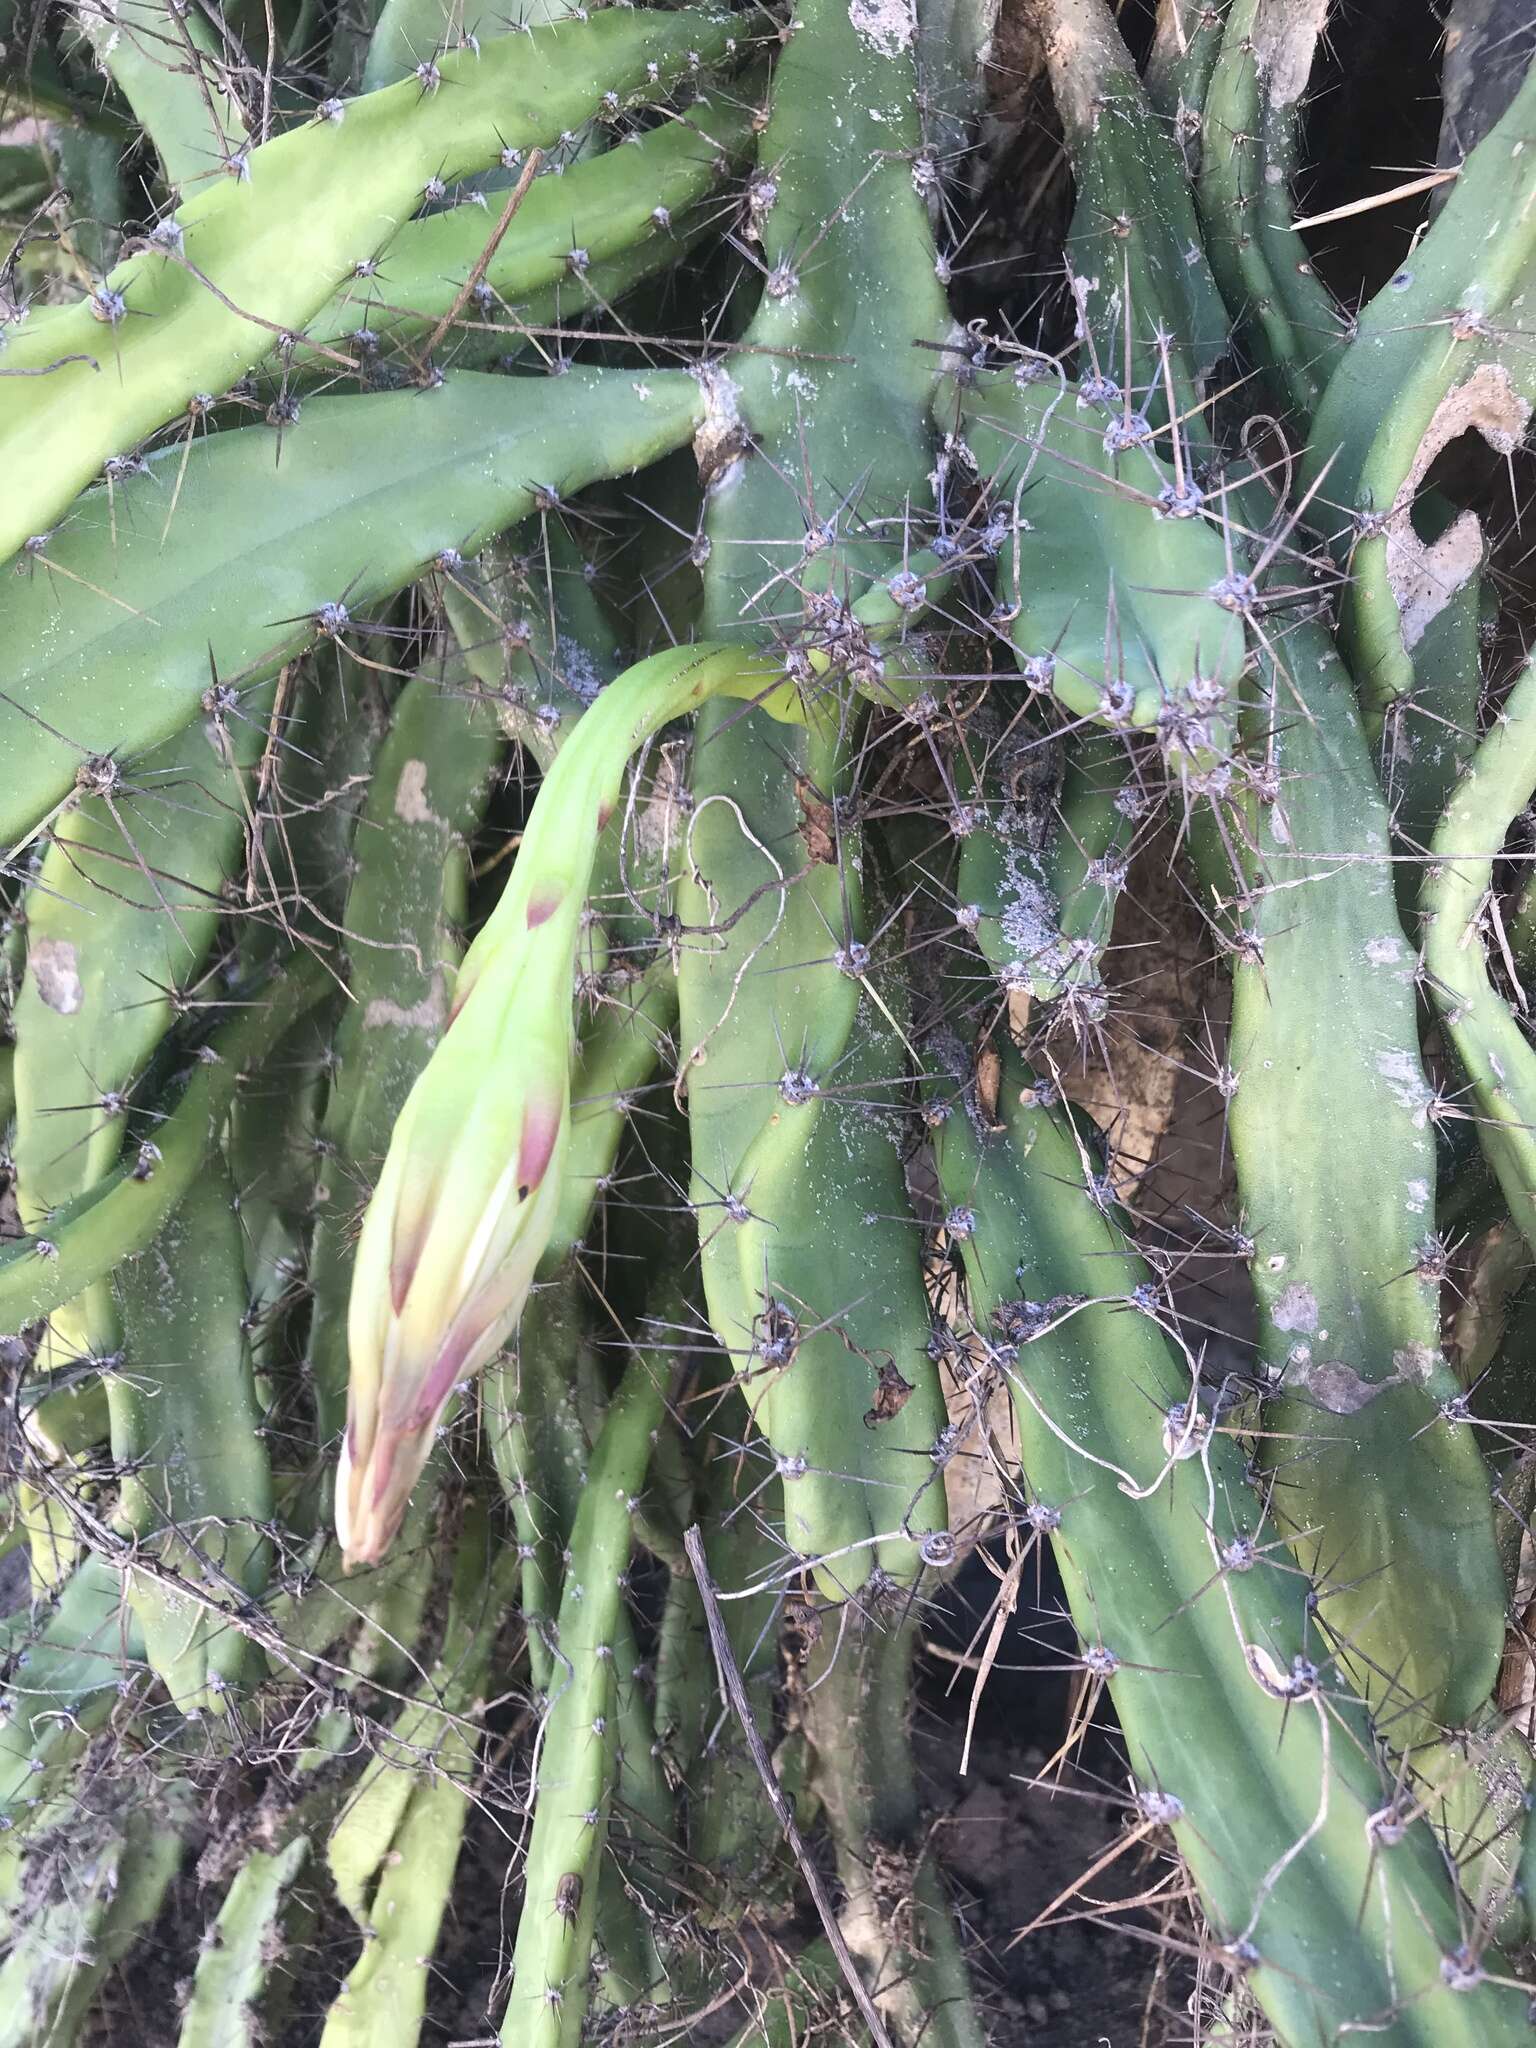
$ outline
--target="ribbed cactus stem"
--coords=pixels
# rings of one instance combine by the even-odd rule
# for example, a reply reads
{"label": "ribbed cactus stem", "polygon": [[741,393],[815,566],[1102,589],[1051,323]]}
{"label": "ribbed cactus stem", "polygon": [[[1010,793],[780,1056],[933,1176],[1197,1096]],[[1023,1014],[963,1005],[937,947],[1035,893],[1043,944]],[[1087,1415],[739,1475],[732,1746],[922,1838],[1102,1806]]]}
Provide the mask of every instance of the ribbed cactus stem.
{"label": "ribbed cactus stem", "polygon": [[640,1493],[651,1453],[651,1433],[661,1418],[665,1381],[658,1356],[641,1350],[627,1367],[596,1443],[571,1535],[570,1558],[554,1647],[556,1671],[539,1743],[534,1822],[524,1869],[524,1899],[514,1955],[512,1988],[500,2035],[507,2048],[572,2048],[581,2040],[587,2003],[600,1870],[617,1776],[618,1713],[616,1643],[632,1541],[632,1500]]}
{"label": "ribbed cactus stem", "polygon": [[1456,788],[1433,839],[1423,885],[1423,956],[1426,984],[1471,1087],[1481,1145],[1497,1177],[1512,1218],[1529,1245],[1536,1246],[1536,1051],[1492,977],[1480,925],[1490,899],[1493,865],[1512,823],[1536,792],[1536,661],[1523,670]]}
{"label": "ribbed cactus stem", "polygon": [[598,110],[604,92],[646,97],[726,54],[735,41],[733,17],[613,8],[592,17],[421,59],[421,74],[354,102],[324,102],[314,122],[290,130],[239,159],[240,171],[201,191],[80,305],[39,313],[7,350],[7,368],[48,372],[0,381],[0,454],[13,481],[0,522],[0,558],[47,530],[108,458],[127,454],[204,390],[218,396],[287,334],[301,332],[359,263],[374,259],[395,227],[418,209],[430,179],[446,183],[493,166],[505,150],[548,144]]}
{"label": "ribbed cactus stem", "polygon": [[233,1096],[247,1067],[260,1059],[294,1021],[320,1000],[330,984],[320,965],[300,963],[200,1051],[184,1091],[153,1136],[130,1147],[128,1158],[94,1188],[64,1207],[48,1223],[49,1236],[31,1235],[9,1242],[0,1253],[0,1331],[16,1332],[50,1314],[149,1243],[194,1183],[210,1148],[218,1141]]}

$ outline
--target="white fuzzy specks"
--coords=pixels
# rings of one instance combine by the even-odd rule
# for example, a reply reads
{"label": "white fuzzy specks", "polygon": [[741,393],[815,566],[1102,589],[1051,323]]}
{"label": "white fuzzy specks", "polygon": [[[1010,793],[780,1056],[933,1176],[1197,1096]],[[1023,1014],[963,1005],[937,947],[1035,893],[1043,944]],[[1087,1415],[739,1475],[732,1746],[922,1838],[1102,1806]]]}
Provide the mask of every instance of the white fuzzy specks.
{"label": "white fuzzy specks", "polygon": [[1375,1063],[1376,1072],[1385,1081],[1398,1105],[1412,1115],[1416,1124],[1423,1125],[1432,1096],[1424,1078],[1417,1053],[1392,1049],[1378,1053]]}
{"label": "white fuzzy specks", "polygon": [[880,54],[895,59],[910,48],[914,39],[914,10],[910,0],[849,0],[849,19],[857,35]]}
{"label": "white fuzzy specks", "polygon": [[1364,951],[1367,962],[1378,966],[1395,964],[1401,959],[1403,951],[1402,940],[1390,934],[1366,940]]}
{"label": "white fuzzy specks", "polygon": [[1415,1178],[1406,1182],[1406,1206],[1412,1214],[1422,1214],[1428,1209],[1431,1197],[1430,1183],[1425,1179]]}

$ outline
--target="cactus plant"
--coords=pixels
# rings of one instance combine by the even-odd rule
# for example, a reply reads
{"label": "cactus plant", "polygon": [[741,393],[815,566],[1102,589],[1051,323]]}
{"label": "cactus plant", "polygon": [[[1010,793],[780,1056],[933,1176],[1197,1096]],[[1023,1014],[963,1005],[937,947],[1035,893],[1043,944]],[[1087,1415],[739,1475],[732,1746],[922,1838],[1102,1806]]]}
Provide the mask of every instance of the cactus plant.
{"label": "cactus plant", "polygon": [[[443,0],[0,0],[0,1356],[13,1428],[0,1547],[30,1571],[0,1627],[0,2040],[1008,2041],[1039,1930],[1014,1950],[945,1869],[956,1835],[933,1810],[994,1740],[980,1711],[1000,1673],[1065,1626],[1070,1705],[1046,1773],[1091,1796],[1093,1860],[1049,1876],[1067,1913],[1098,1914],[1095,1877],[1122,1849],[1152,1860],[1126,1912],[1161,1952],[1144,2030],[1313,2048],[1367,2031],[1398,2048],[1495,2047],[1529,2031],[1535,784],[1522,527],[1532,396],[1522,332],[1534,279],[1530,75],[1398,247],[1314,99],[1403,1],[803,0],[757,12],[526,0],[494,24]],[[939,1634],[998,1575],[964,1655]],[[1144,1146],[1092,1128],[1088,1102],[1132,1111]],[[174,1959],[169,2019],[134,1974]]]}

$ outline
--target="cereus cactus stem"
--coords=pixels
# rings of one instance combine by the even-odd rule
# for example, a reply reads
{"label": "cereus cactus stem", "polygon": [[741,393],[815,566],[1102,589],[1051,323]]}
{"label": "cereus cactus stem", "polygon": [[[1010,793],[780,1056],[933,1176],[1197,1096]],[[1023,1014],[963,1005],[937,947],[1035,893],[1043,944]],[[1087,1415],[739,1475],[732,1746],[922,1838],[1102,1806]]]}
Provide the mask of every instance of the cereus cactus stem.
{"label": "cereus cactus stem", "polygon": [[573,2048],[581,2040],[587,2005],[600,1872],[617,1772],[618,1715],[616,1641],[633,1538],[632,1505],[642,1488],[651,1453],[651,1434],[661,1417],[665,1382],[656,1355],[640,1350],[626,1369],[598,1438],[570,1536],[570,1559],[558,1622],[555,1675],[538,1753],[534,1823],[523,1874],[524,1894],[513,1961],[512,1988],[500,2035],[505,2048]]}
{"label": "cereus cactus stem", "polygon": [[493,1545],[485,1514],[472,1508],[461,1529],[442,1644],[416,1698],[406,1706],[330,1839],[328,1856],[342,1899],[365,1927],[365,1947],[328,2013],[320,2048],[415,2048],[426,2011],[428,1980],[474,1790],[481,1718],[491,1662],[516,1566],[515,1552]]}
{"label": "cereus cactus stem", "polygon": [[1232,0],[1204,104],[1199,193],[1207,253],[1234,315],[1305,426],[1345,346],[1344,320],[1295,227],[1292,182],[1305,93],[1318,40],[1325,29],[1329,0]]}
{"label": "cereus cactus stem", "polygon": [[[841,0],[805,0],[777,63],[748,204],[762,253],[764,286],[730,390],[734,422],[697,443],[705,478],[703,600],[705,630],[773,641],[786,631],[847,676],[839,721],[786,746],[762,718],[711,713],[700,721],[692,765],[693,820],[679,855],[679,910],[699,937],[683,949],[679,982],[696,1216],[709,1317],[768,1443],[788,1551],[814,1560],[828,1597],[853,1593],[877,1572],[912,1578],[922,1539],[945,1515],[927,1458],[944,1416],[922,1287],[920,1245],[901,1171],[891,1081],[906,1059],[864,903],[864,839],[851,796],[858,742],[851,691],[892,703],[927,689],[879,654],[878,635],[899,642],[944,581],[929,544],[965,550],[935,505],[932,413],[948,316],[923,189],[938,193],[920,122],[912,16],[878,24]],[[806,352],[805,373],[783,374],[782,351]],[[831,1211],[859,1213],[860,1229],[831,1228]]]}
{"label": "cereus cactus stem", "polygon": [[[135,1084],[173,1021],[179,993],[198,976],[222,914],[222,888],[242,846],[245,818],[243,782],[264,737],[265,697],[259,692],[238,715],[202,715],[160,747],[131,762],[106,755],[88,764],[81,793],[57,822],[27,898],[27,956],[14,1008],[16,1109],[15,1157],[20,1214],[28,1227],[47,1237],[53,1212],[92,1189],[118,1160]],[[116,1341],[110,1298],[100,1289],[62,1310],[38,1360],[43,1369],[113,1352]]]}
{"label": "cereus cactus stem", "polygon": [[630,669],[597,698],[549,770],[526,830],[513,878],[459,971],[445,1038],[412,1090],[399,1119],[359,1239],[349,1313],[349,1405],[337,1490],[337,1528],[350,1559],[374,1563],[387,1548],[453,1390],[480,1370],[514,1326],[558,1215],[570,1125],[574,973],[597,843],[619,801],[630,753],[660,726],[722,693],[774,705],[776,714],[799,722],[799,701],[775,664],[732,647],[699,647],[660,653]]}
{"label": "cereus cactus stem", "polygon": [[18,1332],[51,1313],[111,1271],[125,1257],[147,1245],[191,1187],[220,1131],[245,1068],[259,1059],[333,984],[318,963],[297,963],[245,1013],[194,1055],[194,1073],[174,1108],[104,1181],[61,1209],[48,1223],[48,1237],[28,1235],[0,1247],[0,1332]]}
{"label": "cereus cactus stem", "polygon": [[142,1653],[136,1624],[123,1610],[121,1578],[115,1566],[89,1551],[53,1601],[38,1633],[15,1648],[4,1663],[5,1714],[0,1717],[0,1831],[31,1827],[43,1816],[89,1738],[105,1721],[122,1692],[124,1661]]}
{"label": "cereus cactus stem", "polygon": [[104,71],[122,93],[159,157],[167,183],[173,188],[191,188],[227,174],[235,155],[247,147],[247,129],[240,107],[228,88],[228,67],[205,17],[195,9],[178,10],[173,0],[77,0],[73,10],[85,40]]}
{"label": "cereus cactus stem", "polygon": [[799,1692],[799,1713],[812,1753],[812,1776],[835,1848],[843,1898],[838,1921],[893,2039],[920,2048],[984,2048],[985,2032],[973,2007],[955,1917],[933,1854],[937,1835],[924,1827],[908,1725],[918,1627],[895,1611],[882,1615],[849,1615],[822,1627]]}
{"label": "cereus cactus stem", "polygon": [[[123,1471],[118,1521],[167,1572],[148,1573],[125,1567],[126,1597],[142,1628],[147,1658],[181,1713],[224,1712],[229,1693],[249,1677],[256,1652],[232,1621],[264,1588],[272,1550],[264,1529],[272,1514],[272,1478],[244,1322],[246,1302],[241,1236],[227,1168],[216,1151],[196,1196],[180,1205],[149,1249],[117,1269],[116,1287],[125,1340],[124,1366],[109,1382],[113,1455]],[[179,1591],[177,1577],[193,1582]]]}
{"label": "cereus cactus stem", "polygon": [[1166,122],[1153,110],[1106,0],[1030,0],[1072,163],[1077,203],[1066,248],[1085,370],[1124,389],[1128,410],[1159,417],[1160,451],[1167,456],[1169,431],[1192,437],[1206,388],[1228,345],[1228,317],[1203,254],[1186,171]]}
{"label": "cereus cactus stem", "polygon": [[[1006,1046],[978,1042],[950,1083],[935,1081],[930,1101],[943,1194],[975,1219],[961,1245],[972,1325],[1011,1392],[1032,1529],[1051,1538],[1080,1638],[1083,1674],[1109,1688],[1135,1777],[1139,1828],[1171,1828],[1213,1930],[1209,1959],[1243,1978],[1285,2048],[1369,2034],[1398,2048],[1484,2048],[1525,2038],[1527,1999],[1495,1952],[1465,1946],[1472,1917],[1456,1888],[1460,1843],[1445,1844],[1401,1777],[1381,1759],[1365,1716],[1313,1618],[1310,1583],[1273,1540],[1270,1516],[1250,1488],[1225,1386],[1202,1384],[1165,1338],[1160,1295],[1098,1190],[1096,1137]],[[1288,1470],[1268,1498],[1286,1493]]]}
{"label": "cereus cactus stem", "polygon": [[1000,547],[1003,604],[996,624],[1011,637],[1027,689],[1052,696],[1069,712],[1115,729],[1147,729],[1157,734],[1170,765],[1197,776],[1217,772],[1230,754],[1246,648],[1242,615],[1248,586],[1235,573],[1220,533],[1205,517],[1205,499],[1182,454],[1160,450],[1150,425],[1120,389],[1098,378],[1069,381],[1058,362],[1030,352],[1009,371],[984,371],[963,394],[966,436],[1010,531]]}
{"label": "cereus cactus stem", "polygon": [[1433,750],[1435,717],[1458,719],[1458,707],[1441,702],[1456,595],[1482,574],[1487,543],[1476,510],[1439,504],[1427,484],[1441,451],[1467,437],[1480,437],[1494,456],[1507,461],[1528,431],[1536,398],[1536,376],[1527,342],[1530,282],[1536,262],[1536,167],[1530,142],[1536,117],[1536,73],[1530,70],[1504,116],[1467,158],[1441,213],[1358,317],[1352,339],[1329,379],[1301,457],[1299,476],[1342,512],[1329,515],[1335,555],[1348,574],[1340,592],[1340,638],[1369,716],[1381,720],[1395,705],[1410,739]]}
{"label": "cereus cactus stem", "polygon": [[404,1101],[440,1039],[446,1021],[469,840],[484,814],[502,745],[495,706],[461,694],[462,672],[451,665],[441,675],[429,671],[408,682],[394,705],[389,734],[379,751],[355,837],[351,884],[339,920],[349,942],[348,1004],[336,1029],[335,1062],[321,1132],[326,1167],[318,1186],[310,1262],[313,1303],[309,1340],[320,1443],[330,1445],[344,1424],[346,1392],[346,1314],[352,1274],[355,1203],[377,1172]]}
{"label": "cereus cactus stem", "polygon": [[[318,640],[352,641],[365,608],[440,562],[468,556],[491,534],[599,478],[625,474],[686,443],[707,415],[706,389],[687,372],[626,373],[572,368],[556,382],[458,373],[433,390],[308,401],[277,443],[265,428],[219,432],[150,457],[148,471],[86,496],[69,521],[0,590],[0,746],[8,765],[0,801],[0,843],[18,840],[70,792],[93,756],[133,755],[180,730],[232,685],[243,708],[252,683]],[[88,669],[93,687],[82,696],[78,677]]]}
{"label": "cereus cactus stem", "polygon": [[1158,114],[1170,125],[1191,177],[1198,175],[1202,154],[1204,109],[1210,80],[1220,51],[1224,15],[1230,0],[1159,0],[1153,43],[1146,64],[1145,81],[1148,97]]}
{"label": "cereus cactus stem", "polygon": [[1130,779],[1123,743],[1114,737],[1073,735],[1066,744],[1064,762],[1037,726],[1019,726],[1016,746],[1002,740],[990,757],[974,822],[962,841],[957,888],[968,920],[975,913],[974,937],[1004,987],[1044,1002],[1070,997],[1084,1023],[1103,1010],[1101,963],[1127,876],[1138,821],[1153,808],[1153,800]]}
{"label": "cereus cactus stem", "polygon": [[[462,310],[465,320],[484,322],[500,308],[517,307],[528,297],[659,238],[687,235],[691,212],[712,196],[747,147],[751,132],[751,107],[699,99],[676,119],[556,175],[536,177]],[[469,201],[403,225],[375,274],[351,281],[310,323],[304,338],[308,349],[344,347],[360,328],[374,337],[372,348],[419,341],[454,307],[486,247],[496,222],[494,193],[491,205]],[[332,365],[323,355],[315,366],[329,375]],[[510,329],[501,344],[516,339]]]}
{"label": "cereus cactus stem", "polygon": [[374,259],[396,227],[420,207],[429,179],[447,183],[496,164],[503,150],[550,144],[598,110],[604,94],[652,96],[733,48],[735,17],[617,8],[432,58],[428,86],[416,78],[336,107],[248,153],[240,172],[200,192],[80,305],[37,313],[8,347],[0,392],[0,459],[10,480],[0,523],[0,559],[48,529],[107,459],[128,454],[203,391],[219,396],[287,334],[300,333],[360,262]]}
{"label": "cereus cactus stem", "polygon": [[298,1833],[278,1850],[253,1849],[236,1873],[211,1928],[211,1937],[200,1952],[176,2048],[260,2048],[264,2031],[259,2014],[260,2001],[272,1978],[274,1953],[281,1955],[281,1913],[291,1887],[311,1856],[308,1837]]}
{"label": "cereus cactus stem", "polygon": [[1526,666],[1457,786],[1432,841],[1422,892],[1424,969],[1428,988],[1471,1087],[1478,1136],[1515,1222],[1529,1245],[1536,1249],[1536,1050],[1492,980],[1479,925],[1490,899],[1493,865],[1511,825],[1536,791],[1536,660]]}
{"label": "cereus cactus stem", "polygon": [[[1419,1047],[1414,961],[1395,914],[1386,814],[1347,674],[1315,616],[1291,623],[1251,721],[1250,748],[1272,780],[1273,800],[1247,802],[1231,820],[1227,843],[1247,848],[1237,873],[1223,854],[1206,871],[1233,965],[1227,1127],[1237,1174],[1241,1227],[1260,1309],[1259,1357],[1269,1386],[1262,1454],[1275,1479],[1274,1504],[1307,1566],[1321,1573],[1318,1612],[1345,1668],[1399,1744],[1478,1718],[1497,1673],[1503,1601],[1486,1467],[1458,1401],[1462,1389],[1440,1353],[1439,1270],[1434,1258],[1435,1141]],[[1297,1089],[1305,1090],[1306,1115],[1296,1118]]]}
{"label": "cereus cactus stem", "polygon": [[195,1816],[189,1788],[172,1780],[153,1800],[100,1814],[87,1809],[58,1815],[59,1827],[21,1925],[15,1931],[0,1976],[0,2048],[30,2048],[45,2043],[71,2048],[108,1976],[159,1912],[186,1851]]}

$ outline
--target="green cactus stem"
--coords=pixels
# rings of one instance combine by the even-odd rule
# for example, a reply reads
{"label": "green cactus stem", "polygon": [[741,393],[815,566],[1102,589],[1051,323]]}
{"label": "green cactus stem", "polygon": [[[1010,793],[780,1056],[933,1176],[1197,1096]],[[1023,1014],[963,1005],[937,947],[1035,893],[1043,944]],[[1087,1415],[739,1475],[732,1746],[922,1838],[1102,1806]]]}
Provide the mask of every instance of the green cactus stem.
{"label": "green cactus stem", "polygon": [[[1275,1509],[1320,1577],[1320,1613],[1346,1667],[1395,1742],[1475,1719],[1490,1693],[1499,1655],[1501,1598],[1486,1471],[1471,1431],[1456,1421],[1457,1384],[1440,1351],[1438,1275],[1425,1249],[1433,1242],[1436,1166],[1431,1093],[1420,1064],[1413,956],[1395,914],[1387,819],[1347,674],[1315,618],[1291,625],[1249,731],[1250,751],[1268,778],[1229,828],[1254,849],[1236,873],[1224,855],[1206,868],[1233,969],[1227,1122],[1260,1316],[1259,1358],[1270,1396],[1264,1454],[1277,1482]],[[1304,1076],[1309,1114],[1299,1126],[1293,1108]]]}
{"label": "green cactus stem", "polygon": [[1424,966],[1427,986],[1471,1089],[1479,1139],[1515,1223],[1530,1245],[1536,1246],[1536,1051],[1492,978],[1479,926],[1490,900],[1493,864],[1510,827],[1536,790],[1536,662],[1523,671],[1455,789],[1432,842],[1422,890]]}
{"label": "green cactus stem", "polygon": [[1249,1487],[1228,1388],[1202,1385],[1166,1338],[1160,1290],[1127,1246],[1102,1184],[1095,1135],[1004,1045],[978,1041],[932,1098],[936,1150],[946,1199],[967,1205],[973,1224],[960,1243],[974,1328],[1010,1384],[1033,1530],[1051,1537],[1079,1634],[1084,1675],[1109,1689],[1135,1774],[1140,1827],[1170,1826],[1208,1914],[1221,1960],[1244,1979],[1287,2048],[1366,2026],[1397,2048],[1518,2039],[1525,2025],[1525,1994],[1497,1980],[1506,1967],[1489,1952],[1468,1952],[1451,1853],[1378,1753],[1351,1687],[1310,1613],[1310,1583],[1275,1541],[1272,1508],[1289,1478],[1260,1500]]}
{"label": "green cactus stem", "polygon": [[[179,1205],[148,1249],[119,1266],[114,1278],[124,1335],[124,1367],[108,1381],[113,1457],[123,1472],[118,1508],[119,1522],[166,1570],[150,1575],[126,1568],[126,1598],[140,1622],[148,1662],[182,1713],[221,1712],[251,1674],[258,1653],[223,1613],[259,1599],[266,1581],[272,1547],[264,1531],[272,1512],[272,1479],[245,1326],[246,1294],[242,1243],[228,1171],[216,1150],[206,1164],[195,1196]],[[178,1578],[192,1579],[205,1598],[194,1599],[177,1588]]]}
{"label": "green cactus stem", "polygon": [[589,1997],[589,1975],[602,1860],[617,1772],[618,1707],[615,1644],[632,1541],[632,1501],[642,1491],[654,1431],[662,1414],[666,1370],[655,1355],[641,1349],[628,1364],[598,1438],[572,1529],[571,1560],[561,1601],[555,1651],[556,1677],[541,1731],[533,1827],[523,1874],[524,1896],[513,1962],[512,1988],[500,2035],[507,2048],[566,2048],[580,2040]]}
{"label": "green cactus stem", "polygon": [[289,131],[239,159],[241,172],[200,191],[141,250],[111,272],[84,304],[38,313],[8,346],[0,392],[0,451],[13,482],[0,523],[0,558],[49,530],[107,460],[128,455],[202,392],[220,395],[285,334],[301,332],[360,262],[374,259],[396,226],[420,206],[430,180],[443,184],[492,166],[504,151],[547,145],[598,109],[608,91],[627,101],[654,95],[735,47],[735,18],[698,13],[616,10],[420,60],[425,74],[352,102],[325,102],[313,123]]}
{"label": "green cactus stem", "polygon": [[129,1156],[111,1174],[49,1219],[49,1237],[29,1235],[10,1241],[0,1251],[0,1331],[18,1331],[47,1316],[113,1270],[127,1256],[146,1247],[194,1183],[212,1146],[216,1144],[243,1073],[332,985],[322,966],[306,962],[296,964],[258,1001],[194,1056],[194,1070],[175,1106],[156,1127],[154,1136],[130,1146]]}

